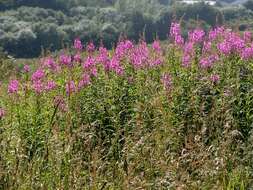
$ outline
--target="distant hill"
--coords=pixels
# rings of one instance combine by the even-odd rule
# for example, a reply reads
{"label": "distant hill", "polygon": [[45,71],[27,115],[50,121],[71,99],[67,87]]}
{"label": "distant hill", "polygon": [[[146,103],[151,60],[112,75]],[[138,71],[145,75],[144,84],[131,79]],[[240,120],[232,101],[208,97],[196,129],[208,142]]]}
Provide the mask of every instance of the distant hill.
{"label": "distant hill", "polygon": [[187,4],[192,4],[204,1],[204,2],[208,4],[213,5],[216,3],[214,2],[221,3],[223,5],[239,5],[244,3],[248,1],[249,0],[215,0],[217,1],[213,0],[183,0],[179,2],[183,2]]}
{"label": "distant hill", "polygon": [[246,2],[248,0],[218,0],[218,2],[230,4],[241,4]]}

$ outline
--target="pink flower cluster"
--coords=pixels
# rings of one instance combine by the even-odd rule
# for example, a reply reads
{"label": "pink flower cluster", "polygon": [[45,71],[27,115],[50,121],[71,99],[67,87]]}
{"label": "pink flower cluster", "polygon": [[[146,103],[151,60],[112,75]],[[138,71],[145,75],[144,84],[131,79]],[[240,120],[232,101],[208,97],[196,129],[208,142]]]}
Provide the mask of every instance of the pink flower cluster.
{"label": "pink flower cluster", "polygon": [[124,68],[121,66],[120,61],[115,55],[111,60],[109,64],[109,70],[113,71],[117,74],[121,76],[124,74]]}
{"label": "pink flower cluster", "polygon": [[47,68],[54,72],[60,69],[59,68],[59,67],[56,63],[53,58],[49,57],[48,58],[42,59],[42,64],[44,68]]}
{"label": "pink flower cluster", "polygon": [[206,54],[211,53],[212,49],[212,45],[211,41],[204,41],[202,50],[202,54]]}
{"label": "pink flower cluster", "polygon": [[209,41],[213,41],[220,37],[222,37],[225,33],[226,31],[224,27],[218,27],[216,28],[215,28],[209,31],[208,38]]}
{"label": "pink flower cluster", "polygon": [[75,62],[80,63],[81,63],[82,60],[81,55],[82,54],[79,53],[75,54],[73,59],[74,59]]}
{"label": "pink flower cluster", "polygon": [[[86,74],[83,74],[82,78],[79,82],[78,85],[78,89],[79,91],[83,89],[85,87],[91,84],[91,80],[90,75]],[[68,91],[67,89],[67,95],[68,93],[69,89]]]}
{"label": "pink flower cluster", "polygon": [[[176,39],[181,37],[181,31],[179,23],[172,23],[170,30],[170,36],[174,41],[176,45],[182,46],[182,55],[181,59],[182,63],[182,66],[187,68],[190,67],[193,61],[194,60],[199,59],[195,56],[200,56],[199,64],[202,69],[212,68],[219,59],[219,55],[230,56],[231,54],[235,54],[240,56],[242,60],[248,60],[253,58],[253,45],[251,41],[252,36],[250,32],[244,32],[242,36],[236,33],[229,29],[222,27],[218,27],[210,30],[207,37],[205,31],[198,28],[188,33],[188,39],[183,43],[177,43]],[[196,54],[198,48],[201,47],[201,55]]]}
{"label": "pink flower cluster", "polygon": [[75,82],[71,80],[72,81],[68,81],[66,85],[66,92],[69,97],[72,93],[75,93],[77,89],[76,88]]}
{"label": "pink flower cluster", "polygon": [[97,59],[91,56],[88,56],[84,63],[83,62],[83,67],[84,71],[85,71],[96,77],[97,77],[97,66],[96,68],[97,63]]}
{"label": "pink flower cluster", "polygon": [[72,61],[72,59],[70,55],[68,55],[62,54],[60,57],[60,62],[61,64],[66,66],[71,67],[73,66]]}
{"label": "pink flower cluster", "polygon": [[151,67],[158,66],[162,64],[163,64],[164,60],[162,52],[162,49],[159,41],[157,40],[155,40],[152,44],[152,49],[153,51],[151,56],[148,57],[150,57],[149,60],[149,66]]}
{"label": "pink flower cluster", "polygon": [[157,53],[161,53],[162,49],[161,48],[160,42],[157,40],[155,40],[152,45],[153,50]]}
{"label": "pink flower cluster", "polygon": [[146,42],[145,41],[141,41],[135,48],[134,47],[130,53],[130,58],[132,66],[133,65],[135,69],[142,68],[143,68],[148,65],[148,61],[150,52]]}
{"label": "pink flower cluster", "polygon": [[218,59],[219,59],[217,55],[209,55],[211,56],[201,58],[199,62],[201,68],[206,69],[211,68],[216,61],[218,61]]}
{"label": "pink flower cluster", "polygon": [[9,82],[8,89],[8,93],[13,94],[17,94],[19,90],[19,87],[20,85],[18,80],[12,80]]}
{"label": "pink flower cluster", "polygon": [[44,92],[44,91],[48,91],[46,92],[56,89],[57,86],[55,82],[51,80],[49,81],[44,82],[45,77],[46,79],[45,71],[43,69],[39,68],[39,69],[35,71],[32,75],[31,79],[32,83],[32,89],[36,92],[34,93],[40,94]]}
{"label": "pink flower cluster", "polygon": [[30,66],[28,65],[24,65],[23,69],[24,73],[26,73],[30,72]]}
{"label": "pink flower cluster", "polygon": [[248,60],[253,58],[253,44],[251,47],[247,47],[243,49],[242,48],[241,54],[241,58],[244,60]]}
{"label": "pink flower cluster", "polygon": [[[128,69],[135,71],[161,68],[169,61],[165,55],[164,50],[159,40],[156,40],[149,46],[145,40],[141,40],[138,44],[126,39],[121,39],[117,44],[114,50],[110,51],[101,45],[96,52],[97,47],[91,42],[84,46],[80,39],[76,38],[73,44],[74,49],[73,54],[62,53],[57,59],[49,56],[42,59],[39,68],[32,73],[28,64],[24,66],[22,72],[26,74],[26,80],[31,71],[31,76],[27,84],[23,85],[21,81],[13,80],[9,81],[8,90],[8,94],[17,94],[21,90],[21,86],[28,87],[28,90],[32,89],[36,94],[40,94],[54,90],[58,88],[64,90],[66,95],[70,96],[79,92],[90,85],[95,81],[99,79],[99,72],[104,69],[104,74],[110,78],[110,73],[115,73],[120,77],[125,79],[132,84],[135,80],[134,75],[129,76]],[[170,30],[170,37],[173,42],[172,48],[173,56],[175,56],[175,62],[180,64],[188,71],[192,68],[200,69],[201,72],[209,74],[203,77],[216,84],[220,81],[220,77],[219,73],[213,74],[218,63],[225,64],[221,61],[231,56],[237,56],[242,60],[248,60],[253,59],[253,51],[252,34],[249,32],[245,32],[241,35],[223,27],[218,27],[211,30],[208,33],[203,30],[198,28],[188,33],[188,38],[184,39],[181,33],[180,23],[172,22]],[[171,90],[173,85],[172,75],[165,73],[161,76],[161,82],[166,90]],[[63,79],[59,76],[63,73]]]}
{"label": "pink flower cluster", "polygon": [[92,53],[96,50],[96,48],[94,44],[92,43],[94,42],[90,42],[87,46],[86,50],[87,48],[87,52]]}
{"label": "pink flower cluster", "polygon": [[195,53],[194,48],[194,44],[192,42],[189,42],[185,43],[185,44],[183,48],[182,64],[182,66],[187,68],[190,67],[192,59],[193,59]]}
{"label": "pink flower cluster", "polygon": [[44,78],[45,76],[44,70],[43,70],[39,68],[39,69],[35,71],[32,75],[32,79],[31,77],[32,81],[38,81]]}
{"label": "pink flower cluster", "polygon": [[188,37],[190,42],[197,43],[198,43],[202,42],[205,36],[205,32],[201,29],[196,29],[188,33]]}
{"label": "pink flower cluster", "polygon": [[170,31],[170,36],[173,40],[176,45],[180,46],[184,44],[184,40],[181,34],[181,30],[180,25],[179,23],[174,22],[171,24]]}
{"label": "pink flower cluster", "polygon": [[107,49],[103,47],[100,47],[99,50],[99,54],[97,58],[97,62],[102,64],[104,66],[104,70],[107,72],[109,71],[110,67],[110,62],[109,53]]}
{"label": "pink flower cluster", "polygon": [[81,51],[83,48],[83,46],[81,40],[78,38],[77,37],[74,41],[74,48],[77,50]]}
{"label": "pink flower cluster", "polygon": [[118,57],[116,58],[120,60],[122,59],[126,56],[128,56],[129,51],[134,48],[134,47],[133,43],[129,40],[123,40],[125,41],[120,41],[117,46],[115,50],[115,56]]}

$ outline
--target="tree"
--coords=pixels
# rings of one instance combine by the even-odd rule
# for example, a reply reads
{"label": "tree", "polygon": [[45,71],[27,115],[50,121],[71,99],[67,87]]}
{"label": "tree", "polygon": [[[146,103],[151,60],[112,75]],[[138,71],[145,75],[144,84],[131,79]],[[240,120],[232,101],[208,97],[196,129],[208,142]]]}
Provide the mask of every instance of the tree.
{"label": "tree", "polygon": [[0,3],[0,11],[2,11],[14,6],[14,0],[1,0]]}
{"label": "tree", "polygon": [[253,10],[253,0],[249,0],[242,5],[247,9]]}
{"label": "tree", "polygon": [[168,0],[158,0],[159,3],[164,5],[168,5],[170,1]]}

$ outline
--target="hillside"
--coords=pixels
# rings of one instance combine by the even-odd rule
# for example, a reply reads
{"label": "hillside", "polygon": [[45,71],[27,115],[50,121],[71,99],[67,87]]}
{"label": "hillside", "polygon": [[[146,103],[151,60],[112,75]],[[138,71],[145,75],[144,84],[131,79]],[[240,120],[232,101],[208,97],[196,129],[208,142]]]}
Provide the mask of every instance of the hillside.
{"label": "hillside", "polygon": [[[143,35],[149,44],[156,38],[163,40],[167,39],[168,31],[168,25],[174,20],[182,19],[184,30],[200,24],[206,29],[224,23],[231,25],[237,25],[239,22],[239,28],[252,28],[252,23],[253,13],[251,9],[242,6],[238,7],[222,6],[218,7],[200,3],[192,5],[181,5],[172,1],[164,0],[106,0],[100,1],[87,0],[83,1],[79,0],[49,0],[45,1],[39,0],[20,1],[2,0],[0,3],[0,47],[9,54],[15,57],[28,58],[37,57],[47,50],[54,51],[67,47],[77,36],[85,43],[92,41],[98,45],[102,42],[106,47],[110,48],[114,47],[120,36],[126,36],[134,41],[138,41],[140,35]],[[184,38],[188,34],[184,32]]]}
{"label": "hillside", "polygon": [[242,4],[246,2],[248,0],[216,0],[219,2],[223,2],[235,4]]}

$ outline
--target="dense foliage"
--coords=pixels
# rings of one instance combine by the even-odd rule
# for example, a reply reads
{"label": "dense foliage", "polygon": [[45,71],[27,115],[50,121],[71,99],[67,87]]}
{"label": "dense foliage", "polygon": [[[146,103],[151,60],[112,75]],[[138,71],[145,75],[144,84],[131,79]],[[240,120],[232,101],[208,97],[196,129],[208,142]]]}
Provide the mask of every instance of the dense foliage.
{"label": "dense foliage", "polygon": [[252,36],[251,32],[238,33],[224,27],[218,27],[206,33],[199,28],[190,31],[185,41],[178,23],[172,23],[170,31],[170,41],[162,44],[157,40],[149,47],[143,38],[136,44],[124,38],[119,41],[115,49],[111,51],[102,46],[96,48],[93,43],[85,45],[77,38],[74,43],[74,49],[66,49],[58,56],[47,54],[32,68],[26,64],[21,69],[15,69],[8,82],[3,82],[0,87],[1,96],[0,105],[0,189],[230,189],[247,189],[253,186],[253,162],[252,158],[253,116],[253,55]]}
{"label": "dense foliage", "polygon": [[158,37],[162,40],[166,39],[167,35],[167,27],[175,18],[182,19],[186,21],[184,25],[187,28],[200,24],[207,28],[223,23],[224,19],[232,23],[236,20],[246,18],[250,21],[253,16],[253,12],[244,8],[234,8],[226,9],[210,6],[203,3],[192,5],[186,5],[175,3],[172,6],[172,1],[164,0],[102,0],[74,0],[21,0],[17,1],[9,0],[0,0],[0,11],[0,44],[8,53],[17,57],[30,57],[39,56],[43,49],[55,50],[63,48],[73,40],[77,35],[85,44],[91,40],[98,45],[102,40],[106,47],[111,47],[116,43],[120,36],[126,35],[131,39],[138,40],[139,36],[145,33],[146,42],[151,42]]}

